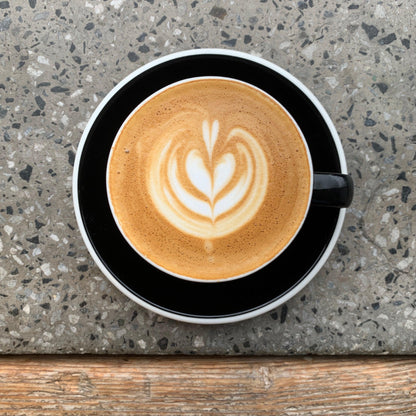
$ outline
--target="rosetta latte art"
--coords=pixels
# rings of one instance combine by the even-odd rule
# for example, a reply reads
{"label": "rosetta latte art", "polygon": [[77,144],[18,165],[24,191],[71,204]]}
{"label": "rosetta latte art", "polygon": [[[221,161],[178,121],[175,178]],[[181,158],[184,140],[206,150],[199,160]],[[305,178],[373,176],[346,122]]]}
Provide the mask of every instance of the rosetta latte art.
{"label": "rosetta latte art", "polygon": [[221,126],[218,120],[211,122],[203,120],[199,138],[191,137],[192,148],[182,139],[187,132],[179,129],[172,134],[166,136],[161,145],[157,147],[157,155],[150,158],[150,166],[148,187],[153,202],[159,213],[172,225],[186,234],[206,240],[210,240],[226,236],[238,230],[253,218],[262,204],[267,190],[268,176],[267,160],[259,142],[247,131],[240,127],[232,128],[221,142],[218,139]]}

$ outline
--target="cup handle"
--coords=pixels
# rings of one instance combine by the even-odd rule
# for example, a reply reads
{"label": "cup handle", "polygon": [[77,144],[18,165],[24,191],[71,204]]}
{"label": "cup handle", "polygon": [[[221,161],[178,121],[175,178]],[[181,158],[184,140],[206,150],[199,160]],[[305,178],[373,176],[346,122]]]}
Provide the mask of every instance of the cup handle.
{"label": "cup handle", "polygon": [[316,206],[342,208],[346,208],[351,204],[353,197],[353,179],[348,175],[337,173],[319,173],[314,173],[313,180],[313,191],[311,205]]}

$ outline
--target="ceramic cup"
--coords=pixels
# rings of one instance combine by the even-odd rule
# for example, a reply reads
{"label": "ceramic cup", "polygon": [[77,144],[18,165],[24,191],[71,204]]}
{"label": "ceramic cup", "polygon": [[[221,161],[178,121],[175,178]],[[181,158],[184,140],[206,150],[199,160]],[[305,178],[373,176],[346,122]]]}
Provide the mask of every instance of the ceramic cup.
{"label": "ceramic cup", "polygon": [[[213,283],[245,277],[258,271],[276,259],[289,246],[300,230],[311,206],[345,208],[351,203],[353,187],[350,175],[314,172],[308,145],[299,126],[284,107],[270,95],[254,86],[236,79],[221,77],[194,77],[168,85],[141,102],[127,118],[117,133],[108,159],[107,172],[107,194],[112,213],[120,232],[133,249],[154,267],[175,277],[198,282]],[[213,216],[218,207],[222,215]],[[222,246],[229,250],[226,254],[221,252]],[[275,123],[271,128],[270,119]]]}
{"label": "ceramic cup", "polygon": [[[285,302],[297,293],[313,278],[326,262],[339,236],[345,216],[345,208],[352,202],[353,186],[348,173],[343,149],[335,128],[327,113],[315,96],[297,79],[273,63],[245,53],[216,49],[200,49],[176,53],[163,57],[141,67],[121,81],[104,99],[92,116],[83,134],[74,165],[73,192],[76,217],[84,240],[94,260],[110,281],[131,299],[150,310],[173,319],[204,324],[235,322],[262,314]],[[200,77],[233,79],[247,84],[262,91],[273,99],[287,111],[300,133],[308,155],[311,186],[304,217],[284,248],[271,259],[248,273],[214,280],[215,284],[179,273],[173,273],[146,259],[125,234],[117,220],[107,186],[107,167],[112,148],[123,125],[142,103],[163,89]]]}

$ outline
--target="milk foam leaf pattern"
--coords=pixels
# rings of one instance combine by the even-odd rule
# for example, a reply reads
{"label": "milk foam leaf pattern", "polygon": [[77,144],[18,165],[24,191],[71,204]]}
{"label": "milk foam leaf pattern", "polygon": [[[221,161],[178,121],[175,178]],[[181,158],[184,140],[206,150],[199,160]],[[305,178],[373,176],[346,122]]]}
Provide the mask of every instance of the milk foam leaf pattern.
{"label": "milk foam leaf pattern", "polygon": [[[149,191],[153,202],[159,213],[175,227],[186,234],[206,240],[223,237],[236,231],[250,221],[255,215],[263,202],[267,187],[268,175],[267,160],[259,143],[248,131],[238,127],[232,129],[221,143],[218,139],[221,124],[216,120],[211,123],[203,119],[200,138],[195,141],[197,147],[190,149],[185,146],[179,135],[174,135],[168,139],[157,158],[152,159]],[[182,171],[187,175],[180,175]]]}

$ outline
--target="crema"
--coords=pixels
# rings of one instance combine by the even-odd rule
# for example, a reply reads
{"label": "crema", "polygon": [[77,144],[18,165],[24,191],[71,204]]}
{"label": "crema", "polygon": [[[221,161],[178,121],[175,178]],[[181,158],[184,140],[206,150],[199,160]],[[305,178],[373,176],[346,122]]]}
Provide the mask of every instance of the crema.
{"label": "crema", "polygon": [[142,256],[163,270],[182,277],[204,280],[222,280],[250,273],[272,260],[287,246],[303,222],[309,203],[311,188],[311,168],[306,146],[297,126],[281,105],[268,95],[256,88],[239,81],[221,78],[198,78],[175,84],[155,94],[143,103],[132,113],[119,131],[113,146],[108,165],[108,188],[111,205],[116,221],[127,240]]}

